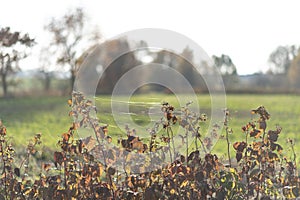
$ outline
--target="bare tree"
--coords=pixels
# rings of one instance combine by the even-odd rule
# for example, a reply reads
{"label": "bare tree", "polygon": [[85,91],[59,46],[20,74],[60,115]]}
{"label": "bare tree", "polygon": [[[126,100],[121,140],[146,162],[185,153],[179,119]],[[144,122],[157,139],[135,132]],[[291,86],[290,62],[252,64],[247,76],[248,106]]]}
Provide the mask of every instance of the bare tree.
{"label": "bare tree", "polygon": [[40,66],[39,69],[39,74],[38,74],[43,82],[45,91],[49,91],[51,86],[51,82],[52,74],[50,67],[52,63],[51,64],[51,59],[49,58],[49,54],[51,54],[51,53],[48,48],[44,47],[43,47],[40,52],[39,61]]}
{"label": "bare tree", "polygon": [[11,32],[10,27],[5,27],[7,28],[2,28],[0,31],[0,72],[2,85],[3,95],[6,97],[8,94],[8,87],[7,78],[9,75],[14,73],[20,70],[19,63],[20,60],[25,58],[28,56],[28,52],[26,50],[30,47],[32,47],[35,43],[34,39],[31,39],[28,34],[21,36],[19,32]]}
{"label": "bare tree", "polygon": [[299,52],[298,56],[295,57],[291,63],[291,65],[290,65],[288,73],[287,73],[289,81],[290,81],[291,86],[298,89],[300,86],[300,54]]}
{"label": "bare tree", "polygon": [[272,70],[274,73],[281,74],[287,74],[291,65],[292,61],[295,59],[299,52],[300,48],[294,45],[290,45],[292,46],[279,46],[270,54],[269,58],[269,62],[274,65],[274,69]]}
{"label": "bare tree", "polygon": [[[80,49],[80,44],[81,46],[83,41],[84,43],[84,39],[88,40],[84,33],[86,19],[86,15],[82,8],[77,8],[71,11],[66,14],[61,18],[58,19],[52,18],[51,22],[45,26],[45,29],[51,33],[52,39],[50,46],[55,48],[57,63],[65,67],[67,67],[70,73],[70,81],[71,87],[72,89],[78,69],[78,65],[76,63],[77,58],[82,54],[83,50]],[[95,41],[95,39],[99,40],[100,36],[98,32],[94,31],[92,36]]]}

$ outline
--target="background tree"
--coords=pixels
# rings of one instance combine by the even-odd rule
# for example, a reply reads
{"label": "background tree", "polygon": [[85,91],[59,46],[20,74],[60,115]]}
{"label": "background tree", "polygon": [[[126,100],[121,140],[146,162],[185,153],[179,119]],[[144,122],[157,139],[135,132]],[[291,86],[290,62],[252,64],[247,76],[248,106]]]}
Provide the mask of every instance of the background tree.
{"label": "background tree", "polygon": [[[97,93],[106,94],[111,94],[116,84],[123,75],[131,69],[136,66],[142,64],[136,57],[135,52],[130,52],[130,45],[126,38],[121,38],[109,41],[106,49],[101,52],[96,53],[100,57],[102,57],[108,67],[106,69],[100,79],[98,85],[97,89]],[[121,52],[129,52],[127,53],[116,58],[116,56]],[[136,79],[141,78],[142,75],[136,77]],[[134,82],[137,80],[131,80]]]}
{"label": "background tree", "polygon": [[213,55],[212,58],[214,62],[216,67],[219,69],[221,74],[223,78],[224,84],[227,90],[233,90],[238,88],[237,85],[238,81],[239,83],[239,78],[237,72],[236,66],[235,65],[230,57],[230,56],[222,54],[220,57]]}
{"label": "background tree", "polygon": [[193,65],[194,64],[189,62],[192,61],[193,63],[194,58],[193,50],[191,50],[188,46],[184,48],[181,54],[182,58],[181,56],[178,60],[177,67],[180,73],[188,80],[191,85],[194,85],[195,83],[194,78],[195,80],[195,70],[193,66]]}
{"label": "background tree", "polygon": [[39,61],[39,65],[38,78],[41,79],[43,83],[44,89],[46,92],[50,90],[51,86],[51,80],[53,76],[53,72],[51,71],[50,66],[52,66],[52,63],[50,58],[49,57],[49,56],[51,53],[48,48],[44,47],[40,50]]}
{"label": "background tree", "polygon": [[293,60],[295,59],[299,52],[300,48],[295,45],[290,45],[292,46],[286,45],[288,46],[279,46],[270,54],[269,58],[269,62],[274,65],[272,70],[274,74],[287,74],[289,70],[289,68]]}
{"label": "background tree", "polygon": [[292,87],[297,88],[299,88],[300,86],[300,52],[294,59],[291,63],[288,73],[288,78],[290,82]]}
{"label": "background tree", "polygon": [[0,31],[0,71],[3,93],[5,97],[8,95],[8,84],[7,80],[8,76],[20,70],[19,63],[20,60],[26,58],[28,55],[27,49],[33,46],[35,43],[34,39],[31,39],[28,34],[21,36],[19,32],[11,32],[10,27],[5,27],[7,28],[2,28]]}
{"label": "background tree", "polygon": [[[82,43],[90,41],[89,34],[85,35],[86,25],[86,15],[82,8],[77,8],[74,10],[72,10],[66,14],[61,18],[57,19],[53,18],[49,24],[45,26],[45,29],[51,33],[52,39],[50,46],[55,48],[56,55],[57,59],[57,63],[65,67],[69,70],[70,74],[70,79],[71,89],[73,86],[78,68],[76,64],[77,57],[81,55],[84,49],[80,49]],[[91,37],[95,40],[99,40],[100,36],[99,32],[93,30],[92,33],[93,33]]]}
{"label": "background tree", "polygon": [[236,67],[232,61],[232,59],[227,55],[222,54],[220,57],[213,55],[212,58],[217,68],[219,68],[220,71],[222,75],[237,75],[237,71]]}

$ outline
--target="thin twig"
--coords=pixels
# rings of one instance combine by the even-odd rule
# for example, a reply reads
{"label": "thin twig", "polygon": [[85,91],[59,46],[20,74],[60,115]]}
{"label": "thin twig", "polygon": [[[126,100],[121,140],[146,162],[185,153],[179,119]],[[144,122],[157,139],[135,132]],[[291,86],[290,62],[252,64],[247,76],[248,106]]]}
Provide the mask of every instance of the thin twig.
{"label": "thin twig", "polygon": [[229,164],[230,169],[232,165],[231,162],[230,148],[229,133],[228,127],[226,127],[226,135],[227,147],[227,151],[229,163]]}

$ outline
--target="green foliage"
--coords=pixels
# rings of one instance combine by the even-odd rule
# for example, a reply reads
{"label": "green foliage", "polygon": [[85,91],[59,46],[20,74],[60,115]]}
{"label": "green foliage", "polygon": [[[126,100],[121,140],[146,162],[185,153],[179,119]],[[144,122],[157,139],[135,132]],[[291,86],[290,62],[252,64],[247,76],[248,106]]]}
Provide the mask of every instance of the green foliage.
{"label": "green foliage", "polygon": [[[145,141],[136,135],[136,130],[125,127],[126,137],[118,139],[118,145],[113,145],[112,141],[117,139],[109,135],[108,126],[102,124],[95,118],[96,108],[91,102],[79,93],[73,93],[73,99],[68,101],[71,108],[70,114],[75,120],[66,132],[62,134],[57,144],[60,149],[54,153],[53,162],[47,163],[42,163],[38,176],[28,176],[30,167],[30,157],[35,155],[41,142],[41,134],[36,134],[26,147],[26,155],[19,165],[15,159],[15,151],[8,138],[5,126],[1,122],[0,129],[0,169],[2,173],[0,179],[0,199],[141,199],[261,199],[282,198],[291,199],[299,196],[300,181],[296,161],[295,144],[292,139],[287,140],[293,153],[291,160],[283,152],[284,148],[277,142],[282,130],[278,125],[274,130],[267,129],[267,123],[271,116],[263,106],[252,111],[253,119],[243,127],[239,134],[244,135],[245,141],[235,142],[232,146],[236,155],[236,164],[225,165],[217,155],[210,152],[208,138],[203,137],[201,127],[208,119],[206,115],[192,112],[188,104],[179,111],[167,102],[162,104],[162,117],[149,132],[151,140]],[[180,153],[175,147],[173,130],[176,125],[180,126],[184,132],[182,136],[182,146],[186,152]],[[225,109],[226,116],[224,123],[226,130],[226,139],[228,146],[231,146],[229,135],[234,134],[229,127],[230,111]],[[151,153],[151,159],[158,159],[159,163],[148,162],[138,163],[138,155]],[[87,127],[94,135],[86,138],[78,138],[77,130]],[[123,171],[115,167],[117,162],[123,162]],[[193,141],[195,149],[190,152],[189,147]],[[213,134],[218,134],[217,128]],[[189,136],[194,139],[189,141]]]}

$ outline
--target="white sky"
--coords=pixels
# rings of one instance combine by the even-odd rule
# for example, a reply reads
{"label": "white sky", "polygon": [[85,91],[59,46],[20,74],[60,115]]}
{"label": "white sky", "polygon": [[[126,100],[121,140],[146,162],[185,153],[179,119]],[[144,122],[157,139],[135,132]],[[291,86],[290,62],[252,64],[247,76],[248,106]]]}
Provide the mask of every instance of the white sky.
{"label": "white sky", "polygon": [[[41,44],[45,43],[49,38],[42,28],[49,20],[52,16],[61,16],[70,8],[80,6],[84,8],[93,24],[97,24],[105,38],[109,38],[124,32],[139,28],[163,28],[178,32],[188,37],[196,42],[210,55],[217,55],[226,54],[230,56],[237,67],[239,74],[248,74],[260,71],[266,71],[269,66],[267,61],[270,54],[278,45],[285,45],[300,44],[300,1],[294,0],[275,0],[271,1],[263,0],[252,0],[248,1],[234,0],[179,1],[171,0],[153,0],[149,1],[135,0],[122,1],[110,0],[103,1],[99,0],[29,0],[25,1],[11,0],[1,0],[0,27],[10,26],[13,31],[27,32]],[[30,58],[30,62],[25,62],[27,68],[33,68],[27,64],[37,65],[38,56]],[[39,46],[36,46],[34,51],[38,52]]]}

